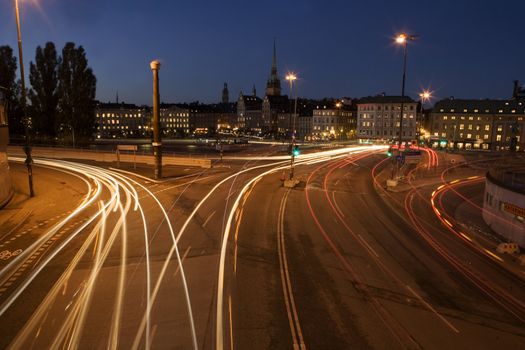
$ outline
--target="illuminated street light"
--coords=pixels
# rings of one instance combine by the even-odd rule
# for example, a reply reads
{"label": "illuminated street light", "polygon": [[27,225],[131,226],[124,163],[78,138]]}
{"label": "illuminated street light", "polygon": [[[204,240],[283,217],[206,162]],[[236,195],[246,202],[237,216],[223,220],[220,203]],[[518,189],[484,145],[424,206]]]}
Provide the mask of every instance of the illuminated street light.
{"label": "illuminated street light", "polygon": [[[290,180],[293,180],[294,172],[294,159],[296,155],[294,151],[295,150],[296,122],[295,124],[296,119],[297,101],[297,93],[295,97],[294,108],[294,113],[292,119],[293,120],[292,125],[292,136],[291,145],[292,153],[291,151],[290,170]],[[290,98],[293,98],[293,86],[296,79],[297,81],[297,76],[291,72],[286,75],[285,79],[289,82],[290,90]]]}
{"label": "illuminated street light", "polygon": [[27,167],[28,172],[29,192],[30,197],[34,196],[33,184],[32,167],[32,163],[31,150],[29,136],[29,117],[27,116],[26,99],[25,77],[24,70],[22,49],[22,45],[20,23],[19,9],[18,0],[14,0],[15,11],[17,28],[18,44],[19,54],[20,76],[21,82],[21,100],[22,110],[24,114],[23,118],[23,122],[25,131],[25,142],[24,151],[26,155],[25,163]]}
{"label": "illuminated street light", "polygon": [[403,33],[401,34],[399,34],[396,38],[396,43],[401,44],[405,43],[407,39],[407,35]]}
{"label": "illuminated street light", "polygon": [[[405,84],[406,78],[406,73],[407,51],[407,45],[408,41],[416,40],[417,36],[404,33],[400,33],[395,40],[397,44],[403,45],[404,52],[403,65],[402,88],[400,108],[399,123],[398,153],[399,156],[401,152],[402,140],[402,134],[404,111]],[[397,174],[397,169],[399,166],[400,157],[396,157],[396,170],[394,175],[394,170],[392,173],[392,180]]]}
{"label": "illuminated street light", "polygon": [[419,146],[419,140],[421,136],[422,132],[421,125],[421,119],[423,116],[424,104],[429,101],[432,97],[432,95],[431,91],[427,90],[423,90],[419,95],[420,96],[421,104],[421,114],[420,118],[417,118],[417,113],[416,116],[416,141]]}
{"label": "illuminated street light", "polygon": [[432,96],[430,91],[426,90],[423,91],[423,92],[419,94],[420,97],[422,102],[428,102],[431,98]]}

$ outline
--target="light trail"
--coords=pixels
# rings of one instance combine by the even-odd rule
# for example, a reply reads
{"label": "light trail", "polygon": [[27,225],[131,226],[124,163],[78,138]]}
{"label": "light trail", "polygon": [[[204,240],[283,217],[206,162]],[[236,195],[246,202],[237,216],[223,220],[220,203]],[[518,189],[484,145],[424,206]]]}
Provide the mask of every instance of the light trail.
{"label": "light trail", "polygon": [[[276,163],[259,166],[257,168],[264,167],[274,166],[274,167],[254,177],[246,183],[237,196],[232,205],[224,231],[222,239],[220,254],[218,280],[217,287],[216,320],[216,337],[215,348],[219,350],[224,349],[224,318],[223,314],[224,304],[224,283],[226,256],[228,242],[233,220],[238,207],[241,200],[246,191],[255,183],[260,179],[267,175],[289,168],[288,161],[285,161],[285,165],[281,166]],[[365,147],[355,147],[350,149],[351,151],[346,150],[337,154],[334,153],[334,159],[345,157],[350,153],[354,153],[378,150],[386,148],[386,146],[369,146]],[[297,161],[296,166],[312,160],[321,155],[325,155],[327,152],[319,152],[319,154],[310,154],[306,155]],[[233,174],[230,178],[237,175]],[[242,172],[248,171],[244,169]],[[287,160],[290,158],[286,157]]]}
{"label": "light trail", "polygon": [[[75,297],[68,305],[65,320],[58,329],[53,341],[52,347],[79,347],[86,318],[92,302],[92,298],[101,269],[120,234],[121,248],[119,277],[117,283],[113,315],[111,319],[110,334],[108,341],[108,348],[114,349],[119,347],[121,320],[124,296],[124,284],[126,278],[127,234],[127,217],[132,207],[134,212],[139,210],[143,224],[147,277],[147,306],[146,310],[147,330],[145,347],[149,348],[151,301],[149,247],[146,220],[138,195],[134,187],[140,184],[122,175],[96,167],[71,162],[36,159],[36,164],[78,174],[89,179],[96,184],[96,190],[92,191],[90,186],[86,198],[78,208],[70,215],[46,233],[23,254],[11,262],[13,267],[47,238],[58,231],[79,214],[84,212],[98,200],[104,204],[82,226],[72,233],[43,260],[0,308],[0,315],[4,313],[53,259],[82,232],[91,225],[95,225],[66,269],[13,342],[13,346],[24,347],[24,344],[32,339],[32,334],[41,332],[41,326],[45,316],[60,295],[64,295],[69,278],[96,237],[98,244],[89,279],[74,293]],[[179,263],[186,296],[195,350],[197,347],[190,301],[179,255]],[[159,201],[152,193],[142,186],[160,207],[168,224],[173,241],[173,246],[178,256],[177,242],[167,214]],[[108,237],[104,235],[109,215],[117,215],[117,221]],[[102,200],[103,187],[109,194],[109,199]],[[3,269],[0,273],[1,277],[7,270]],[[13,158],[12,161],[20,161],[20,158]]]}
{"label": "light trail", "polygon": [[[146,274],[146,309],[135,338],[134,348],[138,347],[144,330],[146,334],[144,346],[147,350],[151,345],[151,323],[150,318],[153,304],[172,256],[176,254],[182,281],[192,335],[193,349],[198,348],[191,304],[185,275],[177,244],[195,214],[217,188],[233,178],[243,173],[271,168],[251,180],[238,195],[228,217],[223,233],[223,245],[227,244],[227,239],[232,219],[241,197],[250,185],[255,185],[256,181],[266,175],[276,171],[288,168],[289,156],[271,156],[267,157],[254,157],[250,160],[265,160],[273,163],[246,168],[217,183],[198,204],[184,223],[176,236],[167,213],[158,198],[144,186],[123,174],[88,165],[65,161],[41,159],[35,159],[35,164],[64,172],[82,179],[87,185],[87,194],[78,207],[69,215],[50,229],[0,271],[0,281],[7,280],[30,255],[59,231],[68,229],[70,223],[81,215],[86,215],[87,219],[83,223],[54,245],[49,253],[38,262],[32,270],[0,306],[0,316],[6,312],[23,294],[35,279],[61,253],[76,239],[82,236],[81,246],[69,261],[65,270],[12,342],[13,347],[23,348],[43,333],[52,338],[51,343],[41,346],[64,347],[76,347],[81,343],[84,330],[93,303],[98,302],[94,297],[101,271],[111,250],[118,241],[121,245],[119,259],[120,266],[118,279],[116,281],[113,311],[108,329],[107,347],[113,349],[121,347],[120,339],[121,319],[126,295],[124,285],[129,276],[126,272],[128,224],[129,216],[138,211],[143,227]],[[136,188],[144,189],[148,199],[152,199],[159,207],[166,222],[173,244],[153,289],[150,269],[149,240],[146,218]],[[297,160],[296,166],[304,165],[308,162],[322,162],[343,157],[350,153],[386,148],[383,146],[364,146],[319,152],[301,155]],[[88,278],[77,287],[71,282],[72,273],[78,270],[81,259],[89,255],[92,265]],[[62,310],[64,320],[58,328],[42,330],[50,326],[46,321],[51,310],[58,308],[68,297],[72,298]],[[221,259],[219,277],[220,281],[224,281],[224,259]],[[221,312],[216,316],[222,321],[222,304],[223,300],[222,295],[218,302],[221,306]],[[10,157],[10,160],[22,162],[22,158]],[[95,255],[91,257],[91,247],[95,248]],[[223,282],[218,283],[222,286],[217,294],[222,293]],[[74,288],[68,293],[68,285]],[[221,250],[221,258],[226,250]],[[40,344],[48,340],[39,340]],[[195,182],[190,180],[188,186]],[[93,209],[99,203],[99,208]]]}

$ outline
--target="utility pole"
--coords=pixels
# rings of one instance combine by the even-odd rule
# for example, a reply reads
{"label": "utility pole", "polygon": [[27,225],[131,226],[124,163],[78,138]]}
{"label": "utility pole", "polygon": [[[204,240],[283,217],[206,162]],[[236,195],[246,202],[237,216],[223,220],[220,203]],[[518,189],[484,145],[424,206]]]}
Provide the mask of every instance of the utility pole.
{"label": "utility pole", "polygon": [[25,79],[24,70],[22,50],[22,45],[20,23],[18,0],[14,0],[18,39],[19,59],[20,68],[21,84],[21,98],[22,110],[24,114],[23,120],[25,132],[25,142],[24,151],[26,155],[25,163],[27,167],[28,172],[29,192],[30,197],[34,197],[33,181],[32,170],[32,165],[33,161],[31,155],[30,139],[29,128],[29,117],[27,116],[26,99]]}
{"label": "utility pole", "polygon": [[162,176],[162,148],[160,128],[160,106],[159,83],[158,72],[160,68],[160,62],[157,60],[155,60],[150,63],[150,67],[152,71],[153,75],[153,144],[152,142],[154,156],[155,168],[155,179],[160,179]]}
{"label": "utility pole", "polygon": [[[297,106],[297,98],[295,98],[294,107],[294,114],[292,118],[292,134],[290,152],[291,150],[290,169],[290,174],[289,179],[293,181],[294,175],[294,160],[295,156],[294,152],[295,146],[295,117]],[[289,81],[290,89],[290,98],[293,98],[293,91],[294,93],[293,86],[294,82],[297,78],[297,77],[294,73],[290,73],[286,76],[286,80]]]}

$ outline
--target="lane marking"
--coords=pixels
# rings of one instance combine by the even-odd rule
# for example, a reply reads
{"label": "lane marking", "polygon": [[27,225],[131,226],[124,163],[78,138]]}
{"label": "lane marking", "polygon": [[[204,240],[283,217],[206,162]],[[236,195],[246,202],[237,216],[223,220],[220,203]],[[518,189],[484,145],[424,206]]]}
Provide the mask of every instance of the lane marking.
{"label": "lane marking", "polygon": [[289,272],[284,239],[284,219],[286,206],[286,202],[290,191],[289,189],[282,198],[279,210],[277,233],[278,250],[280,270],[281,279],[286,309],[293,341],[293,348],[304,350],[306,349],[295,303]]}
{"label": "lane marking", "polygon": [[203,229],[205,227],[210,220],[214,215],[216,212],[216,210],[214,211],[210,214],[202,225]]}
{"label": "lane marking", "polygon": [[358,234],[358,236],[363,243],[364,244],[365,244],[368,249],[374,254],[376,258],[377,258],[381,257],[379,255],[371,246],[361,235],[362,234]]}
{"label": "lane marking", "polygon": [[460,333],[460,331],[455,327],[444,317],[432,307],[432,305],[427,302],[417,293],[408,285],[406,285],[406,288],[418,299],[427,306],[428,309],[430,310],[440,319],[449,327],[456,333]]}
{"label": "lane marking", "polygon": [[341,215],[342,219],[343,218],[345,217],[342,210],[340,208],[336,200],[335,195],[335,191],[333,191],[332,194],[333,202],[335,206]]}

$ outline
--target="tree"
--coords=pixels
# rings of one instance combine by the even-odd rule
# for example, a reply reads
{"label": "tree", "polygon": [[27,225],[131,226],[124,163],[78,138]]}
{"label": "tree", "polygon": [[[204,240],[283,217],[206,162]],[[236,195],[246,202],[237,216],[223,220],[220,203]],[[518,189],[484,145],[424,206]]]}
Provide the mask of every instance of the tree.
{"label": "tree", "polygon": [[36,132],[52,137],[55,136],[56,122],[56,113],[58,102],[58,61],[57,54],[54,43],[48,42],[43,50],[39,45],[36,50],[35,63],[31,62],[29,78],[32,88],[29,92],[29,97],[31,102],[30,113],[32,120],[33,126]]}
{"label": "tree", "polygon": [[22,121],[23,113],[19,99],[20,91],[20,86],[16,80],[17,60],[13,55],[13,51],[11,47],[7,46],[0,46],[0,85],[7,100],[7,110],[10,133],[11,135],[16,134],[23,134],[23,125]]}
{"label": "tree", "polygon": [[96,78],[88,64],[83,46],[76,48],[74,43],[68,41],[65,45],[62,51],[62,55],[58,65],[58,121],[66,128],[71,128],[77,140],[86,141],[91,138],[95,128],[95,110]]}

